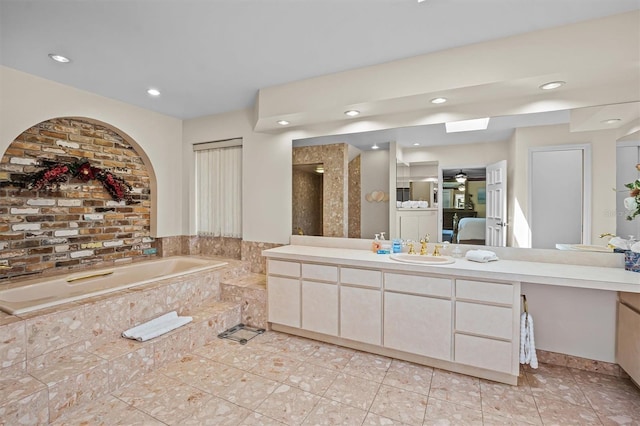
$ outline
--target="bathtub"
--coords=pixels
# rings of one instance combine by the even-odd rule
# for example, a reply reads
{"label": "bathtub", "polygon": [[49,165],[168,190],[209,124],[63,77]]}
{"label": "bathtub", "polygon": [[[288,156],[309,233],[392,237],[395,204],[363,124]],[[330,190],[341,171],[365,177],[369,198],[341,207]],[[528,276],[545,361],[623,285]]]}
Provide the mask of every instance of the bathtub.
{"label": "bathtub", "polygon": [[20,314],[69,302],[81,300],[93,296],[130,288],[155,281],[178,277],[182,275],[199,272],[224,266],[227,262],[202,257],[184,256],[176,256],[102,269],[82,271],[63,276],[46,277],[24,281],[5,289],[0,290],[0,310],[10,314]]}

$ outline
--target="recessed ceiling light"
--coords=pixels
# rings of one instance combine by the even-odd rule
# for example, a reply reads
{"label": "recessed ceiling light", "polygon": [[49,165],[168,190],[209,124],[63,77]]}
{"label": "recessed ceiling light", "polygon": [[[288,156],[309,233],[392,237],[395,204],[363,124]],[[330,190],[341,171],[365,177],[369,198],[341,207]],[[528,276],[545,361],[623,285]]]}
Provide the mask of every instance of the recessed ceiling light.
{"label": "recessed ceiling light", "polygon": [[356,116],[360,114],[360,111],[356,110],[349,110],[344,112],[345,115],[352,117]]}
{"label": "recessed ceiling light", "polygon": [[375,144],[370,148],[374,150],[380,149],[378,148],[380,147],[376,144]]}
{"label": "recessed ceiling light", "polygon": [[613,124],[617,123],[621,121],[621,119],[617,118],[610,118],[612,119],[603,120],[602,123],[607,124]]}
{"label": "recessed ceiling light", "polygon": [[485,118],[466,120],[454,122],[449,122],[445,123],[446,131],[448,133],[460,132],[482,130],[486,130],[489,122],[489,117]]}
{"label": "recessed ceiling light", "polygon": [[62,55],[56,54],[49,54],[48,56],[53,60],[60,63],[69,63],[71,60],[69,58]]}
{"label": "recessed ceiling light", "polygon": [[160,94],[161,94],[159,90],[154,88],[151,88],[147,90],[147,93],[152,96],[160,96]]}
{"label": "recessed ceiling light", "polygon": [[563,81],[554,81],[552,82],[546,83],[538,87],[541,89],[544,90],[552,90],[560,87],[567,83]]}
{"label": "recessed ceiling light", "polygon": [[415,146],[419,146],[421,144],[417,142],[412,144]]}
{"label": "recessed ceiling light", "polygon": [[430,102],[434,104],[441,104],[447,102],[447,99],[443,97],[436,97],[438,98],[431,99],[431,101]]}
{"label": "recessed ceiling light", "polygon": [[285,126],[290,124],[290,122],[285,120],[280,120],[276,122],[278,123],[276,124],[282,125],[280,126]]}

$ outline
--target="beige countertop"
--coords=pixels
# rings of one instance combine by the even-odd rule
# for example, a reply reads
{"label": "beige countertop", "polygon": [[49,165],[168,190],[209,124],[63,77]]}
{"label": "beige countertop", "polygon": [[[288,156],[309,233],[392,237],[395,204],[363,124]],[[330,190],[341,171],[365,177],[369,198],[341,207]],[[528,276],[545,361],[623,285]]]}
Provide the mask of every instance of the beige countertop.
{"label": "beige countertop", "polygon": [[550,285],[557,286],[640,293],[640,273],[631,272],[618,267],[588,266],[515,260],[502,260],[486,263],[477,263],[458,257],[453,264],[441,265],[417,265],[400,262],[390,259],[390,255],[376,254],[368,250],[360,249],[325,247],[302,245],[289,245],[263,251],[263,255],[267,258],[332,264],[380,269],[390,271],[424,273],[474,279],[488,279]]}

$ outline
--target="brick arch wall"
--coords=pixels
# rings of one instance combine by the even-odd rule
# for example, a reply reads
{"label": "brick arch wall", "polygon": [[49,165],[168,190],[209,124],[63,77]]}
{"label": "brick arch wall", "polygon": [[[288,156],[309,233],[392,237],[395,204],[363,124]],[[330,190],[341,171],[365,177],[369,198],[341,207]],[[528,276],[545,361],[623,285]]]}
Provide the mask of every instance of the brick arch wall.
{"label": "brick arch wall", "polygon": [[[0,263],[11,267],[0,269],[0,284],[14,278],[34,274],[44,274],[138,260],[156,255],[155,241],[151,236],[151,199],[152,175],[145,165],[142,157],[126,139],[108,125],[81,118],[57,118],[42,122],[26,130],[11,143],[0,161]],[[87,159],[92,166],[107,170],[124,179],[133,187],[132,198],[135,204],[115,201],[98,180],[85,181],[70,179],[55,190],[32,191],[27,188],[24,179],[38,171],[45,160],[72,164],[80,159]]]}

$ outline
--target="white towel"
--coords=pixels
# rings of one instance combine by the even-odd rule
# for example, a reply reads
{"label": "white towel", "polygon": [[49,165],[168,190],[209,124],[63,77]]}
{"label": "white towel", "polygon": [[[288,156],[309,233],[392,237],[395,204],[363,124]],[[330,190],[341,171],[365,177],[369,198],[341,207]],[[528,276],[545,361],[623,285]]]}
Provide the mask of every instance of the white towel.
{"label": "white towel", "polygon": [[491,261],[497,261],[498,259],[497,255],[494,252],[486,250],[468,250],[465,256],[467,260],[484,263]]}
{"label": "white towel", "polygon": [[538,362],[535,348],[534,331],[533,320],[531,315],[525,312],[523,312],[521,316],[520,348],[520,364],[529,364],[534,369],[538,369]]}
{"label": "white towel", "polygon": [[122,337],[140,341],[146,341],[166,333],[182,326],[192,321],[193,317],[179,317],[176,311],[173,311],[145,323],[139,325],[123,332]]}

